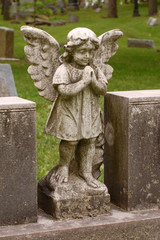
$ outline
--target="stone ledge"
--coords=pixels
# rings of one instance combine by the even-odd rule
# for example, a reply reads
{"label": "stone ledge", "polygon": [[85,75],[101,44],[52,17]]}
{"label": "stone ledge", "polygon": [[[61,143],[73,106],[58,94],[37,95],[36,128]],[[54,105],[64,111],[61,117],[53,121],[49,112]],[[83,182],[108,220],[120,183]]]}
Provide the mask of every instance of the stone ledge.
{"label": "stone ledge", "polygon": [[71,220],[59,221],[53,220],[53,218],[45,214],[41,210],[38,217],[38,223],[28,224],[23,225],[11,226],[0,227],[0,240],[23,240],[28,239],[37,240],[41,240],[45,239],[50,240],[69,240],[92,240],[127,240],[132,239],[143,240],[156,240],[160,239],[160,211],[158,210],[142,211],[126,212],[119,209],[112,208],[112,216],[103,215],[98,217],[92,218],[87,218],[76,220]]}
{"label": "stone ledge", "polygon": [[14,58],[3,58],[5,57],[2,58],[1,56],[0,61],[20,61],[20,59]]}

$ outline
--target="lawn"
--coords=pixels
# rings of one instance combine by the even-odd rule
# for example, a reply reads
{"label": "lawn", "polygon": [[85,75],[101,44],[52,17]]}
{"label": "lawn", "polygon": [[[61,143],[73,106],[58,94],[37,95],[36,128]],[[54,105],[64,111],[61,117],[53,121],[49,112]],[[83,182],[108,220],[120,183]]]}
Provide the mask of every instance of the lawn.
{"label": "lawn", "polygon": [[[133,9],[133,4],[121,5],[118,4],[118,12],[119,18],[113,19],[106,18],[107,10],[103,8],[100,13],[96,13],[94,9],[81,10],[75,13],[80,17],[80,21],[78,23],[70,24],[68,23],[64,26],[51,27],[43,26],[41,28],[49,33],[56,38],[59,43],[65,43],[67,34],[70,30],[76,27],[86,27],[90,28],[98,35],[99,35],[109,30],[119,28],[124,34],[123,38],[118,41],[119,49],[116,55],[111,59],[109,63],[114,69],[113,77],[109,82],[108,91],[136,90],[145,89],[160,89],[160,55],[157,51],[160,47],[160,37],[159,39],[160,26],[152,27],[147,25],[148,16],[147,18],[148,8],[146,3],[139,6],[140,17],[134,18],[132,17]],[[48,172],[58,161],[58,146],[59,140],[43,134],[43,129],[51,107],[51,103],[40,97],[36,89],[33,84],[33,82],[27,72],[27,66],[25,62],[25,58],[23,48],[25,45],[22,34],[20,32],[20,26],[24,25],[24,21],[19,24],[12,24],[8,21],[3,21],[0,15],[0,26],[4,26],[15,29],[15,38],[14,57],[19,58],[20,62],[8,62],[11,64],[19,97],[25,98],[36,102],[37,108],[37,151],[38,173],[38,180]],[[156,49],[145,49],[127,48],[127,38],[136,38],[151,39],[155,41]],[[55,20],[63,19],[68,21],[68,12],[65,16],[57,15],[51,18]],[[103,100],[101,97],[101,104],[103,110]]]}

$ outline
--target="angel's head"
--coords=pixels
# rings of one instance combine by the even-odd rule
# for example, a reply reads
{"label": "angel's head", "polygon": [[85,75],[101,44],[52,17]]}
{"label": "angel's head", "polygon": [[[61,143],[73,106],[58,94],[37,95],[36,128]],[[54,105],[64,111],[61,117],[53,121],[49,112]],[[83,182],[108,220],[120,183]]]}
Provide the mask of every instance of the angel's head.
{"label": "angel's head", "polygon": [[99,40],[94,32],[87,28],[76,28],[69,32],[69,33],[67,37],[67,43],[64,47],[65,51],[62,57],[66,62],[74,62],[79,65],[84,67],[85,66],[92,62],[93,57],[93,53],[99,46]]}

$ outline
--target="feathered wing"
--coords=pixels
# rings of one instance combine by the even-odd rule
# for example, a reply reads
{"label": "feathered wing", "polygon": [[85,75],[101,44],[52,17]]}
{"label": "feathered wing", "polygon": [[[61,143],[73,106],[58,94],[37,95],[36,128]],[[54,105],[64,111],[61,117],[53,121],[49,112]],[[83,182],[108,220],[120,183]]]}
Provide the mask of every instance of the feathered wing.
{"label": "feathered wing", "polygon": [[24,40],[29,44],[25,46],[24,51],[28,60],[30,63],[30,65],[28,69],[28,72],[33,80],[34,80],[34,84],[38,90],[40,96],[41,96],[50,101],[54,101],[56,99],[57,93],[52,84],[53,75],[60,64],[59,60],[60,54],[60,47],[57,41],[50,35],[46,32],[37,28],[32,27],[28,26],[23,26],[22,25],[21,30],[24,36]]}
{"label": "feathered wing", "polygon": [[106,80],[109,80],[112,76],[113,69],[110,65],[106,64],[113,55],[117,52],[118,46],[115,42],[121,37],[122,37],[123,33],[119,30],[115,29],[104,33],[105,34],[100,35],[99,38],[100,47],[96,50],[93,63],[100,68],[106,77]]}

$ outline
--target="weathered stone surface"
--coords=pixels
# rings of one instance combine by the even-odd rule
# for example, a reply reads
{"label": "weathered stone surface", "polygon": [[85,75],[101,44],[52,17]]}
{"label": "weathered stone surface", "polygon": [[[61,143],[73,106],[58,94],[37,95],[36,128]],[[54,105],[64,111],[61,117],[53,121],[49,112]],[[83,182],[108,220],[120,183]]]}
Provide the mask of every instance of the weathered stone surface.
{"label": "weathered stone surface", "polygon": [[158,19],[156,18],[150,17],[147,23],[149,26],[157,26],[158,24]]}
{"label": "weathered stone surface", "polygon": [[0,27],[0,47],[1,45],[0,50],[0,57],[5,58],[11,58],[13,57],[14,45],[14,30],[9,28],[4,27]]}
{"label": "weathered stone surface", "polygon": [[156,210],[152,211],[133,212],[127,213],[116,209],[112,209],[112,215],[110,216],[105,215],[93,218],[86,218],[82,220],[78,219],[61,221],[56,221],[41,212],[38,217],[38,223],[21,225],[17,226],[10,226],[0,227],[0,240],[25,240],[29,239],[36,240],[76,240],[136,240],[160,240],[160,211]]}
{"label": "weathered stone surface", "polygon": [[12,72],[11,66],[8,64],[0,64],[0,97],[15,96],[17,96],[17,93],[14,81],[14,78]]}
{"label": "weathered stone surface", "polygon": [[153,40],[141,39],[128,39],[128,47],[143,48],[154,49],[155,47],[154,41]]}
{"label": "weathered stone surface", "polygon": [[37,200],[36,167],[36,128],[35,123],[36,119],[35,112],[35,103],[16,97],[2,97],[0,100],[0,162],[1,169],[0,174],[0,181],[1,185],[0,190],[0,225],[18,224],[23,223],[36,222],[37,218]]}
{"label": "weathered stone surface", "polygon": [[69,23],[72,23],[79,22],[79,16],[78,16],[74,14],[70,14],[68,15]]}
{"label": "weathered stone surface", "polygon": [[[55,218],[59,220],[61,219],[82,218],[86,216],[94,217],[98,215],[105,214],[110,214],[110,196],[105,185],[101,182],[101,187],[97,188],[89,187],[86,182],[82,179],[76,176],[72,175],[70,178],[68,183],[59,183],[55,182],[54,187],[54,191],[47,187],[47,181],[46,177],[40,180],[38,186],[38,201],[39,207],[47,213],[51,215]],[[53,184],[52,187],[53,190]]]}
{"label": "weathered stone surface", "polygon": [[160,90],[147,90],[145,91],[111,92],[105,96],[105,136],[106,140],[105,149],[105,182],[109,190],[111,197],[111,201],[117,205],[127,210],[151,208],[155,205],[159,204],[160,198],[160,176],[159,172],[160,168],[160,96]]}

